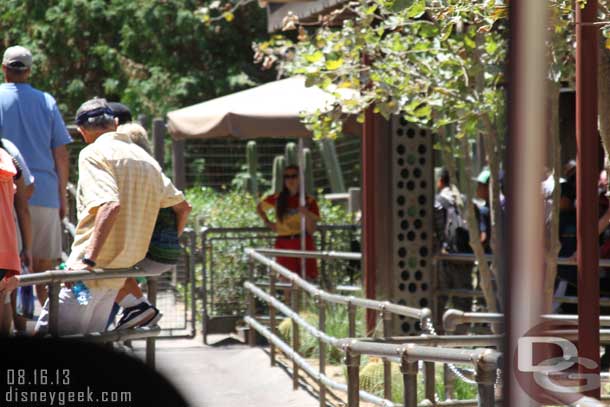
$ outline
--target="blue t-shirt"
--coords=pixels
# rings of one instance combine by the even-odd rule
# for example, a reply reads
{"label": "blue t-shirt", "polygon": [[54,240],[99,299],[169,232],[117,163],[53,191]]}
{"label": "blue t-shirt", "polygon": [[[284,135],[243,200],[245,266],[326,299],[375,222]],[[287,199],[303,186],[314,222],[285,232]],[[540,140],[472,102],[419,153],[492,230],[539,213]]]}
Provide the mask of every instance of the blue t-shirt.
{"label": "blue t-shirt", "polygon": [[33,205],[59,209],[59,201],[58,178],[55,168],[55,163],[52,150],[57,147],[70,143],[72,140],[67,130],[54,99],[51,95],[33,88],[30,84],[2,83],[0,87],[0,136],[13,142],[22,154],[36,180],[36,186],[29,203]]}

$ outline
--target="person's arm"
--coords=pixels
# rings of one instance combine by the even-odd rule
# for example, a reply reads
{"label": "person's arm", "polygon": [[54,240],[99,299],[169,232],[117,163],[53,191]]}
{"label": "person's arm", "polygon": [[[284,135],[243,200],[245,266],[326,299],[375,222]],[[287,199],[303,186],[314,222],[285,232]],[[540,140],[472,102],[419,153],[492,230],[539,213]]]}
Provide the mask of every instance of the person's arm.
{"label": "person's arm", "polygon": [[172,210],[176,213],[177,221],[178,236],[181,236],[187,223],[188,217],[192,210],[192,206],[185,200],[173,206],[172,205]]}
{"label": "person's arm", "polygon": [[310,235],[314,233],[316,229],[317,223],[319,219],[319,217],[305,207],[300,207],[299,212],[305,216],[307,233]]}
{"label": "person's arm", "polygon": [[24,177],[21,177],[15,181],[17,188],[16,190],[14,203],[22,239],[22,251],[21,256],[22,260],[28,268],[32,269],[32,255],[31,251],[32,247],[32,237],[31,220],[28,203],[29,196],[28,193],[28,187],[25,186]]}
{"label": "person's arm", "polygon": [[61,220],[65,217],[67,209],[67,203],[66,190],[69,172],[69,155],[65,145],[61,145],[53,149],[53,154],[55,163],[55,167],[58,175],[58,183],[60,202],[59,216]]}
{"label": "person's arm", "polygon": [[277,232],[277,228],[276,223],[270,221],[263,207],[263,205],[262,201],[257,204],[256,210],[258,215],[262,220],[266,226],[272,230],[272,231]]}
{"label": "person's arm", "polygon": [[610,222],[610,206],[607,211],[599,218],[598,223],[598,234],[601,234],[608,226]]}
{"label": "person's arm", "polygon": [[[85,257],[95,262],[120,213],[120,202],[108,202],[99,207],[96,214],[93,233],[90,243],[85,252]],[[90,267],[82,267],[86,269]]]}

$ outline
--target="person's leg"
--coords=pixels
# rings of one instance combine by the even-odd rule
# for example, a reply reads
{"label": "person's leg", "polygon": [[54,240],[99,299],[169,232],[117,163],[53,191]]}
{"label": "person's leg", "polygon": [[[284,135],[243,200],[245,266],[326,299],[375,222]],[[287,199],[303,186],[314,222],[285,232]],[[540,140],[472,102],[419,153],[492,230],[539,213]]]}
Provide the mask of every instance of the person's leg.
{"label": "person's leg", "polygon": [[12,312],[10,300],[10,295],[4,292],[0,294],[0,335],[6,336],[10,334],[11,332]]}
{"label": "person's leg", "polygon": [[[93,296],[88,304],[79,304],[71,289],[62,286],[59,295],[58,332],[61,335],[78,334],[85,333],[92,315],[93,310],[92,303],[94,299]],[[36,334],[47,334],[49,327],[49,302],[48,298],[41,311],[35,330]]]}
{"label": "person's leg", "polygon": [[115,302],[120,304],[126,297],[130,294],[137,299],[143,298],[143,293],[137,282],[135,278],[127,278],[124,285],[119,291],[116,297]]}
{"label": "person's leg", "polygon": [[[117,329],[125,329],[140,326],[155,325],[163,315],[158,309],[148,302],[144,296],[135,279],[130,279],[133,281],[127,281],[122,289],[126,293],[120,301],[119,305],[124,308],[122,316],[117,325]],[[172,270],[175,266],[173,265],[161,263],[145,258],[134,266],[140,269],[145,270],[153,275],[159,275]]]}
{"label": "person's leg", "polygon": [[118,289],[106,288],[96,288],[91,288],[92,301],[91,304],[92,311],[90,319],[87,322],[86,333],[96,332],[104,332],[106,329],[106,323],[118,292]]}
{"label": "person's leg", "polygon": [[24,333],[26,329],[27,318],[17,313],[16,298],[17,300],[17,290],[14,290],[11,294],[11,300],[12,314],[13,322],[15,329],[18,333]]}
{"label": "person's leg", "polygon": [[[31,205],[29,207],[31,216],[32,234],[32,249],[33,263],[32,272],[37,273],[55,269],[61,256],[61,243],[62,237],[61,222],[57,209]],[[36,293],[41,305],[44,304],[47,298],[47,290],[45,285],[36,285]]]}

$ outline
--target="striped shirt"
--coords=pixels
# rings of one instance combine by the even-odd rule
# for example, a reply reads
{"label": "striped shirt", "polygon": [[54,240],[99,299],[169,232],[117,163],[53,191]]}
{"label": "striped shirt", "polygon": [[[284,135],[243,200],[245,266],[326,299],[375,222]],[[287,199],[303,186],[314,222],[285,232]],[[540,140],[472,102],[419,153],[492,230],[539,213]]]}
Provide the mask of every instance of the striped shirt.
{"label": "striped shirt", "polygon": [[[156,160],[131,141],[127,135],[111,132],[102,135],[93,143],[83,149],[79,156],[79,176],[77,195],[78,222],[75,239],[67,266],[75,264],[83,258],[93,235],[96,214],[100,206],[107,203],[120,202],[119,214],[96,260],[97,266],[104,269],[130,268],[144,258],[147,252],[158,214],[160,209],[176,205],[184,200],[183,195],[162,172]],[[120,288],[125,279],[87,281],[91,287],[103,287]]]}

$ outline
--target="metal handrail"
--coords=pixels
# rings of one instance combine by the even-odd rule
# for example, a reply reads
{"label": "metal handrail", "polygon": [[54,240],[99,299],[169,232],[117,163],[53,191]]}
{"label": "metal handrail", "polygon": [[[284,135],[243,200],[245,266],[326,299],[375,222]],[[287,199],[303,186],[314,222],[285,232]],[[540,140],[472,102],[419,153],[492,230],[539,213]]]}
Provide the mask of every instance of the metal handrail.
{"label": "metal handrail", "polygon": [[[49,334],[59,337],[58,332],[59,294],[60,283],[65,282],[99,280],[105,279],[135,277],[149,277],[148,284],[149,301],[154,304],[156,300],[156,277],[163,273],[154,273],[134,267],[129,269],[99,270],[51,270],[39,273],[16,276],[19,286],[24,286],[44,284],[48,284],[49,318]],[[160,329],[153,328],[145,330],[139,329],[128,329],[121,331],[68,335],[61,336],[62,338],[86,340],[96,342],[107,342],[132,339],[146,339],[146,363],[154,369],[155,363],[155,336],[159,335]]]}
{"label": "metal handrail", "polygon": [[430,309],[426,308],[419,309],[411,307],[394,304],[387,301],[380,301],[328,293],[303,279],[288,269],[280,265],[274,261],[259,253],[257,249],[248,248],[244,251],[249,257],[267,266],[272,270],[289,280],[300,288],[314,297],[327,302],[337,304],[358,306],[364,308],[403,316],[416,319],[420,319],[423,322],[429,323],[431,315]]}
{"label": "metal handrail", "polygon": [[[454,332],[458,325],[470,323],[483,323],[502,324],[504,321],[504,314],[500,313],[489,313],[467,312],[455,309],[448,309],[443,316],[443,327],[446,332]],[[545,314],[541,316],[541,320],[548,321],[573,322],[578,322],[578,315],[560,314]],[[610,327],[610,316],[599,316],[600,326]]]}
{"label": "metal handrail", "polygon": [[[474,262],[478,260],[475,255],[471,253],[445,253],[441,252],[434,256],[435,260],[440,261],[469,262]],[[577,261],[575,257],[557,257],[557,265],[577,266]],[[599,259],[599,267],[610,267],[610,259]],[[491,262],[493,259],[493,254],[486,254],[484,257],[486,260]]]}
{"label": "metal handrail", "polygon": [[315,259],[330,259],[349,260],[362,261],[362,253],[331,251],[305,251],[293,250],[275,249],[257,248],[256,251],[261,254],[266,255],[300,258]]}
{"label": "metal handrail", "polygon": [[[333,387],[327,381],[325,374],[325,346],[329,345],[342,350],[346,355],[345,361],[348,373],[348,385],[340,388],[348,394],[348,407],[358,406],[360,397],[373,397],[370,402],[380,405],[395,405],[388,400],[391,394],[390,367],[391,361],[400,363],[405,387],[405,407],[417,407],[417,388],[418,361],[425,361],[426,397],[435,403],[434,374],[434,362],[474,364],[476,371],[474,376],[478,385],[480,406],[490,406],[495,403],[494,388],[497,369],[501,362],[501,354],[491,349],[476,349],[472,350],[441,348],[421,345],[436,344],[443,341],[433,334],[423,338],[414,338],[413,342],[407,343],[382,343],[355,338],[355,319],[354,306],[358,305],[354,298],[328,294],[302,279],[295,274],[253,249],[246,249],[246,253],[250,260],[250,276],[252,277],[255,260],[267,266],[271,273],[270,295],[251,282],[244,283],[248,299],[248,313],[244,321],[251,327],[249,334],[249,344],[255,345],[254,332],[255,330],[268,339],[271,344],[270,354],[272,366],[275,360],[275,347],[284,351],[293,360],[293,386],[298,386],[298,368],[302,369],[320,384],[320,402],[322,406],[325,402],[325,386]],[[361,355],[375,355],[384,359],[384,399],[377,398],[359,390],[359,368]],[[349,317],[349,338],[338,339],[325,333],[325,302],[348,305]],[[294,350],[298,348],[299,327],[318,339],[320,350],[320,367],[318,373]],[[301,289],[314,296],[318,304],[318,328],[313,327],[298,314],[298,294]],[[292,346],[290,347],[275,335],[275,309],[292,319]],[[293,283],[292,309],[274,297],[276,288],[275,279],[276,273]],[[271,331],[255,320],[255,296],[270,304],[269,319]],[[389,339],[389,315],[394,311],[388,308],[388,303],[370,300],[366,300],[365,305],[383,313],[385,340]],[[398,306],[403,315],[416,318],[429,316],[429,312],[408,307]],[[488,336],[483,339],[470,340],[469,346],[483,341],[484,346],[497,346],[502,337]],[[460,344],[462,338],[452,338],[444,341],[449,344],[451,339]]]}
{"label": "metal handrail", "polygon": [[[474,365],[477,370],[477,377],[480,381],[479,386],[491,387],[491,393],[488,388],[486,393],[493,395],[493,389],[494,381],[489,381],[489,376],[495,376],[495,371],[501,363],[501,353],[488,349],[477,349],[473,350],[451,349],[417,345],[412,343],[398,346],[394,344],[376,343],[352,338],[340,339],[330,336],[307,323],[304,319],[286,305],[263,291],[251,282],[245,282],[244,287],[258,297],[270,304],[318,339],[345,352],[347,356],[348,370],[359,366],[359,358],[357,364],[353,364],[355,356],[365,355],[376,356],[391,361],[401,363],[404,367],[409,365],[409,369],[403,369],[405,380],[416,384],[417,368],[412,365],[420,361],[450,363],[464,363]],[[280,339],[256,320],[253,316],[245,316],[245,322],[285,353],[302,369],[315,380],[328,387],[346,392],[351,400],[350,406],[357,406],[359,399],[381,406],[398,406],[389,400],[375,396],[358,388],[356,400],[354,398],[353,381],[346,386],[331,380],[323,373],[315,370],[296,352]],[[444,403],[444,405],[455,405],[452,403]],[[424,338],[434,341],[436,338]]]}
{"label": "metal handrail", "polygon": [[19,281],[19,286],[47,284],[66,282],[106,279],[117,278],[140,277],[155,277],[161,274],[135,268],[104,270],[100,269],[88,270],[51,270],[39,273],[22,275],[16,276]]}

